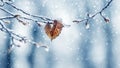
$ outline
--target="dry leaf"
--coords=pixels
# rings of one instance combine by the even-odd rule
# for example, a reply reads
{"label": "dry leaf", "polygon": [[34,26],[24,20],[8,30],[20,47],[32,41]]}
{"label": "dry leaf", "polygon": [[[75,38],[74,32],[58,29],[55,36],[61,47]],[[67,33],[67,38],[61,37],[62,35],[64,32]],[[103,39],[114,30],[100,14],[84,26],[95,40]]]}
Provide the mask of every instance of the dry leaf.
{"label": "dry leaf", "polygon": [[60,34],[63,27],[63,25],[60,21],[56,20],[54,20],[53,24],[47,23],[45,27],[45,31],[48,36],[51,40],[55,39],[58,35],[59,37],[59,33]]}
{"label": "dry leaf", "polygon": [[51,38],[51,33],[50,35],[51,31],[51,25],[48,23],[47,23],[44,29],[45,29],[45,31],[49,38]]}

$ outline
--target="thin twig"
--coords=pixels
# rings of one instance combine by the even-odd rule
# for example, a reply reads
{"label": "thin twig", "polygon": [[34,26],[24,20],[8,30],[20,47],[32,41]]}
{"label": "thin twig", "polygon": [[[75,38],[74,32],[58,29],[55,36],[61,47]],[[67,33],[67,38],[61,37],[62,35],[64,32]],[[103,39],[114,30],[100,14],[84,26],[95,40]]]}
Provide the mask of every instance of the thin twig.
{"label": "thin twig", "polygon": [[[4,4],[0,6],[0,10],[4,11],[6,13],[10,15],[5,17],[0,18],[0,21],[3,21],[1,22],[0,23],[1,27],[0,30],[8,34],[11,40],[11,44],[13,45],[17,45],[15,46],[20,47],[13,41],[15,40],[26,43],[34,44],[33,45],[47,48],[47,46],[43,45],[40,44],[31,40],[26,38],[27,37],[20,36],[20,35],[15,33],[10,29],[6,27],[3,23],[4,22],[6,21],[4,20],[10,19],[8,20],[15,19],[19,22],[20,22],[25,25],[27,23],[24,21],[30,21],[34,22],[39,25],[41,25],[40,22],[45,23],[53,24],[53,22],[54,20],[50,18],[40,16],[34,15],[24,11],[25,10],[20,9],[11,3],[5,2],[2,0],[0,1]],[[105,6],[106,7],[104,7],[99,11],[98,12],[91,16],[89,16],[89,14],[87,14],[87,18],[80,20],[73,20],[73,22],[77,23],[84,22],[85,20],[86,24],[87,25],[88,25],[88,21],[91,19],[92,19],[99,14],[102,16],[100,17],[103,17],[106,22],[109,22],[109,20],[105,18],[102,14],[103,11],[108,8],[108,7],[112,2],[114,0],[110,0]],[[5,4],[12,7],[14,9],[21,12],[26,15],[30,17],[30,18],[22,16],[22,15],[11,13],[10,11],[6,10],[7,9],[2,7],[5,5]],[[35,20],[34,18],[41,19],[39,20]]]}
{"label": "thin twig", "polygon": [[5,2],[6,4],[10,6],[19,11],[20,11],[25,14],[32,17],[39,18],[45,21],[54,21],[52,19],[40,16],[30,14],[26,12],[21,9],[20,9],[13,5],[9,3]]}
{"label": "thin twig", "polygon": [[[90,17],[90,16],[87,18],[80,20],[73,20],[74,23],[78,23],[86,21],[92,19],[99,14],[104,18],[105,21],[106,19],[102,14],[103,11],[108,8],[108,7],[112,2],[114,0],[110,0],[105,7],[104,7],[99,11]],[[108,19],[107,18],[107,20],[108,20]],[[106,22],[107,22],[107,21],[106,20]]]}
{"label": "thin twig", "polygon": [[[25,37],[23,37],[15,33],[10,29],[6,27],[1,23],[3,22],[0,22],[1,27],[0,30],[8,34],[11,39],[11,43],[12,45],[16,45],[14,41],[15,40],[26,43],[30,43],[36,46],[44,47],[48,47],[47,46],[39,45],[38,43],[28,39]],[[18,44],[17,46],[19,47]]]}
{"label": "thin twig", "polygon": [[39,22],[46,23],[45,21],[35,20],[30,18],[24,17],[20,15],[15,14],[17,15],[15,15],[12,13],[2,8],[0,8],[0,10],[4,11],[5,12],[10,15],[12,16],[1,18],[0,19],[1,20],[8,19],[12,19],[16,18],[14,19],[19,20],[17,21],[23,24],[25,24],[25,22],[20,19],[22,19],[34,22],[40,26],[42,24]]}

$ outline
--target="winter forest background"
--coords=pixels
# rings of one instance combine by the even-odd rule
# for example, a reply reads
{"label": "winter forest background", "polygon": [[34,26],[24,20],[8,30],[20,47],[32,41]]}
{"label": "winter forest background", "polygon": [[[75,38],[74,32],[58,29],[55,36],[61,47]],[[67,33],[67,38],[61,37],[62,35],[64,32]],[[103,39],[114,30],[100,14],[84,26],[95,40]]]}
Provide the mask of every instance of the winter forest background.
{"label": "winter forest background", "polygon": [[[120,18],[120,4],[120,0],[13,0],[1,0],[0,3],[0,68],[120,68],[120,22],[119,24]],[[46,23],[41,23],[44,22],[40,19],[27,15],[19,10],[16,10],[15,7],[11,6],[11,4],[24,11],[30,14],[41,16],[53,19],[61,19],[63,24],[70,25],[70,27],[64,27],[61,32],[59,36],[52,41],[49,38],[45,33],[44,28],[44,27]],[[20,42],[10,38],[12,38],[3,27],[9,28],[12,33],[12,31],[20,36],[24,36],[33,41],[38,42],[42,45],[48,46],[47,47],[40,47],[32,45],[34,44]],[[25,17],[39,20],[39,23],[43,26],[39,26],[32,21],[30,19],[29,21],[30,25],[23,22],[19,24],[19,21],[9,18],[5,20],[2,20],[2,18],[11,16],[7,12],[3,11],[6,10],[11,13],[16,14],[16,17],[20,15]],[[84,21],[77,24],[72,22],[74,21],[72,20],[81,20],[88,17],[87,15],[91,16],[92,15],[100,11],[108,2],[112,1],[108,7],[102,12],[104,17],[108,19],[109,19],[109,23],[106,23],[103,18],[100,14],[96,15],[94,18],[89,20],[87,26]],[[19,46],[11,46],[11,44],[15,44]],[[8,53],[9,49],[12,50]]]}

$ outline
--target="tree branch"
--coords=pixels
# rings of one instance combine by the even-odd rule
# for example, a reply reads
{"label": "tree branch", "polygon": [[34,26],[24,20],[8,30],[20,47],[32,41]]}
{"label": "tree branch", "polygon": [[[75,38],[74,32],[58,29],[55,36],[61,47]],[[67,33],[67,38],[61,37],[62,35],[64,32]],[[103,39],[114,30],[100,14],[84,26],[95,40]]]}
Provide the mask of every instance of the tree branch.
{"label": "tree branch", "polygon": [[90,17],[89,14],[87,16],[89,17],[81,20],[73,20],[74,23],[78,23],[86,21],[87,24],[89,20],[92,19],[99,14],[100,14],[102,18],[103,18],[105,22],[109,22],[109,19],[105,18],[102,14],[103,11],[108,8],[108,7],[112,2],[114,0],[110,0],[105,7],[104,7],[99,11]]}
{"label": "tree branch", "polygon": [[9,3],[5,2],[6,4],[10,6],[19,11],[20,11],[25,14],[32,17],[39,18],[44,21],[54,21],[52,19],[45,17],[34,15],[30,14],[26,12],[21,9],[20,9],[13,5]]}
{"label": "tree branch", "polygon": [[[23,42],[23,43],[29,43],[34,45],[38,47],[44,47],[47,48],[47,46],[46,45],[43,45],[42,43],[38,43],[26,38],[26,37],[23,37],[15,33],[12,30],[8,28],[3,25],[2,22],[0,22],[0,26],[2,27],[0,29],[2,31],[6,33],[9,35],[9,37],[11,39],[11,43],[10,44],[11,44],[11,48],[14,45],[14,46],[20,47],[20,45],[16,44],[14,41],[16,40],[20,42]],[[42,44],[42,45],[41,45]]]}
{"label": "tree branch", "polygon": [[[29,24],[29,23],[25,21],[31,21],[35,23],[39,26],[41,26],[41,23],[45,23],[46,25],[46,23],[53,24],[54,19],[49,18],[35,15],[29,14],[31,13],[26,12],[23,10],[18,8],[14,5],[11,3],[5,2],[2,0],[0,1],[4,4],[0,5],[0,10],[1,10],[9,15],[10,16],[2,17],[0,18],[0,22],[1,20],[0,25],[1,26],[0,30],[8,34],[11,40],[11,45],[14,45],[18,47],[21,45],[17,45],[14,41],[15,40],[20,41],[18,42],[30,43],[36,46],[44,47],[47,48],[47,46],[42,44],[41,46],[41,43],[38,43],[26,38],[27,37],[20,36],[20,35],[15,33],[10,29],[6,27],[5,27],[3,23],[6,23],[6,20],[9,19],[9,20],[16,19],[16,20],[24,25]],[[109,5],[110,7],[110,3],[111,4],[113,0],[110,0],[102,9],[93,15],[91,16],[90,17],[88,13],[87,16],[87,18],[80,20],[73,20],[72,22],[76,23],[85,22],[83,21],[87,22],[84,24],[88,27],[89,27],[88,22],[91,18],[92,19],[99,14],[100,14],[102,18],[103,18],[105,22],[109,22],[109,19],[105,18],[102,14],[103,11],[108,8]],[[7,8],[4,8],[4,5],[7,5],[18,11],[19,11],[26,15],[30,17],[30,18],[22,16],[22,15],[12,13],[9,11],[5,9]],[[65,25],[64,23],[64,26],[71,26],[69,25]],[[39,19],[41,20],[38,20]]]}

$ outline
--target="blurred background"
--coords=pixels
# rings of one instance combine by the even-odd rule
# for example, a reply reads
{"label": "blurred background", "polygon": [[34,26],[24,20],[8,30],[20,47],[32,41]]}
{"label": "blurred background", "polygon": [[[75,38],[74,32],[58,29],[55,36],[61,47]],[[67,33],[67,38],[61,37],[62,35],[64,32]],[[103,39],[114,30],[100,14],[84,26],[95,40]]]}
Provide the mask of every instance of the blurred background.
{"label": "blurred background", "polygon": [[[84,19],[88,13],[92,15],[101,10],[110,0],[13,0],[15,6],[31,14],[48,17],[50,18],[57,19],[61,19],[63,22],[63,24],[67,24],[72,26],[70,27],[66,27],[64,28],[59,36],[51,42],[47,35],[45,34],[44,27],[44,23],[43,26],[39,27],[35,24],[33,22],[29,22],[32,23],[28,26],[25,26],[21,24],[16,21],[11,21],[12,23],[5,26],[11,29],[16,33],[22,36],[25,36],[37,42],[41,42],[49,46],[49,50],[47,52],[46,49],[41,47],[37,48],[37,47],[30,44],[27,44],[17,43],[21,45],[21,47],[14,47],[14,48],[11,53],[7,54],[6,52],[8,48],[10,45],[10,41],[9,36],[5,33],[1,31],[0,32],[0,68],[120,68],[120,39],[120,22],[119,24],[120,18],[120,7],[120,0],[113,0],[113,1],[108,8],[103,11],[103,13],[105,17],[110,19],[110,23],[106,23],[100,15],[98,15],[94,18],[89,21],[90,28],[88,29],[87,30],[84,23],[74,24],[72,21],[76,19]],[[22,13],[7,5],[6,4],[4,8],[15,14],[20,14],[24,16]],[[0,10],[0,17],[3,17],[8,15],[4,12]],[[9,0],[4,0],[7,1]]]}

